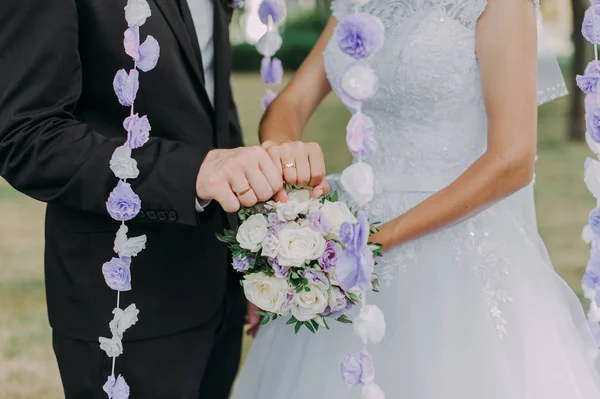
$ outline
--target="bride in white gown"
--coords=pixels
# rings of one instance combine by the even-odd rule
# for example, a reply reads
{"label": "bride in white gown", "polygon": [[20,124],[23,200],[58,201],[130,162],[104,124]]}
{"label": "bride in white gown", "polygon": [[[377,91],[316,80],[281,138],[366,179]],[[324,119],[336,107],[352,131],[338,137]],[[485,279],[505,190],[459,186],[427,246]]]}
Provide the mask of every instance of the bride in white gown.
{"label": "bride in white gown", "polygon": [[[391,399],[600,399],[600,373],[597,360],[598,351],[577,297],[555,273],[536,229],[532,181],[536,142],[536,26],[533,0],[371,0],[361,10],[380,17],[386,28],[385,46],[370,62],[381,82],[376,96],[363,105],[363,112],[374,120],[379,152],[371,159],[378,191],[368,210],[372,219],[387,222],[373,239],[383,244],[386,252],[376,271],[388,284],[368,299],[382,308],[387,320],[387,334],[381,344],[369,346],[376,368],[376,381]],[[303,330],[296,337],[284,320],[260,328],[234,391],[233,399],[357,399],[361,391],[345,388],[340,377],[340,361],[361,345],[350,326],[338,324],[315,335]],[[311,112],[331,89],[339,93],[338,76],[349,60],[330,38],[337,22],[353,11],[351,0],[333,0],[333,15],[318,44],[290,84],[268,110],[261,127],[262,141],[297,140]],[[563,90],[561,85],[549,89]]]}

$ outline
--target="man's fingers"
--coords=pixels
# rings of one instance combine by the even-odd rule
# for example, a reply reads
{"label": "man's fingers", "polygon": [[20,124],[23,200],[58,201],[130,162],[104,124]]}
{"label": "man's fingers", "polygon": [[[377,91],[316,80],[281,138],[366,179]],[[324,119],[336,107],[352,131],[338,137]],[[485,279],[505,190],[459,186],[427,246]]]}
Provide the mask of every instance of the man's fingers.
{"label": "man's fingers", "polygon": [[268,182],[272,189],[272,192],[275,193],[282,189],[284,184],[281,170],[280,161],[278,154],[276,163],[271,156],[267,153],[259,159],[259,165],[260,169],[266,178]]}
{"label": "man's fingers", "polygon": [[264,202],[270,199],[274,192],[269,182],[257,165],[257,166],[251,169],[246,172],[246,177],[248,181],[250,186],[256,197],[260,202]]}
{"label": "man's fingers", "polygon": [[229,213],[233,213],[237,212],[240,208],[240,203],[238,199],[231,189],[229,185],[223,184],[216,188],[215,189],[215,194],[214,198],[222,207],[225,211]]}

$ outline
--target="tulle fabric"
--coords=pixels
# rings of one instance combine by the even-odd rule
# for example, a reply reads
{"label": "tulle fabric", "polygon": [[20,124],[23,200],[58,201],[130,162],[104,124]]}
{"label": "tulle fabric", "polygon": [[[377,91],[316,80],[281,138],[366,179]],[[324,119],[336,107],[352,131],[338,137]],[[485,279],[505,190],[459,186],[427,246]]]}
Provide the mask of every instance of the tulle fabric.
{"label": "tulle fabric", "polygon": [[[600,399],[600,372],[598,353],[578,298],[553,269],[536,228],[532,188],[529,187],[471,219],[390,252],[379,266],[379,271],[393,264],[398,271],[380,293],[370,294],[369,301],[380,306],[386,315],[388,330],[383,343],[369,347],[375,363],[377,380],[389,399]],[[251,349],[236,386],[232,399],[351,399],[360,397],[360,390],[346,388],[340,380],[340,363],[349,352],[361,347],[350,326],[331,323],[331,331],[320,331],[315,335],[303,330],[297,335],[283,321],[262,327]],[[383,193],[373,204],[371,216],[385,221],[427,198],[428,193]],[[504,301],[490,301],[490,289],[502,292]]]}

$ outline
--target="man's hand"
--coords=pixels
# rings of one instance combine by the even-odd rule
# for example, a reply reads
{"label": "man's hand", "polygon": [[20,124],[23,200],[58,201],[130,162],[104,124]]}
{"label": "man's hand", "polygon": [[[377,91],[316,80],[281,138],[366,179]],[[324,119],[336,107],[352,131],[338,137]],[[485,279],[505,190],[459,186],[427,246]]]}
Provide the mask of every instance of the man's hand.
{"label": "man's hand", "polygon": [[[305,143],[300,141],[288,142],[277,144],[272,141],[266,141],[262,144],[275,164],[280,166],[284,180],[287,184],[302,187],[313,187],[313,197],[317,198],[327,194],[330,188],[325,178],[326,172],[323,153],[320,146],[316,143]],[[275,200],[286,201],[287,197],[284,189],[277,193]]]}
{"label": "man's hand", "polygon": [[250,336],[255,337],[258,331],[261,321],[262,323],[262,318],[257,312],[261,310],[255,305],[249,301],[247,301],[247,311],[246,322],[249,327],[247,334]]}
{"label": "man's hand", "polygon": [[283,182],[281,168],[275,164],[265,149],[259,147],[235,148],[233,149],[217,149],[209,152],[201,166],[196,183],[196,194],[199,199],[218,201],[225,211],[231,213],[236,212],[242,207],[250,207],[259,202],[267,201],[283,188]]}

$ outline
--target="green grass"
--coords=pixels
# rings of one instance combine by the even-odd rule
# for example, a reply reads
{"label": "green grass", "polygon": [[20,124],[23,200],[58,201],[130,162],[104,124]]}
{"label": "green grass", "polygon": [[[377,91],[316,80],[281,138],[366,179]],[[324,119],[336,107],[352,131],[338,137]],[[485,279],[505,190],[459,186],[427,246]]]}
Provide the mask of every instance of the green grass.
{"label": "green grass", "polygon": [[[43,256],[43,205],[21,195],[0,181],[0,286],[0,399],[57,399],[62,397],[57,369],[51,350],[50,333],[45,309],[42,262]],[[580,232],[594,203],[582,180],[584,158],[590,154],[584,144],[570,144],[565,141],[565,117],[567,101],[563,99],[543,107],[540,112],[539,160],[537,166],[536,198],[540,231],[547,244],[556,268],[569,284],[579,292],[579,283],[588,255],[588,248],[580,241]],[[334,97],[330,96],[324,102],[312,119],[307,129],[305,140],[316,141],[323,146],[329,173],[340,172],[351,159],[344,142],[345,127],[350,115]],[[264,90],[257,75],[236,75],[232,80],[248,145],[257,144],[257,129],[260,116],[260,99]]]}

